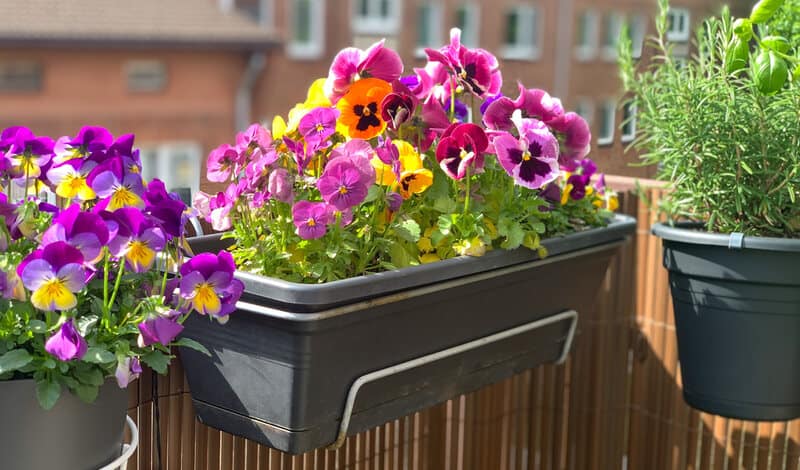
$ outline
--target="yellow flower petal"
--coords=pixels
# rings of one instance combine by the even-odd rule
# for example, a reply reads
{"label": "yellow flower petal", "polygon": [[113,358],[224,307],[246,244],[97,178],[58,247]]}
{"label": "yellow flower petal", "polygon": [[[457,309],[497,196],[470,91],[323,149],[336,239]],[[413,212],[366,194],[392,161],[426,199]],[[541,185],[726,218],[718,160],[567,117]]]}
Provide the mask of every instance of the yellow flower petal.
{"label": "yellow flower petal", "polygon": [[31,299],[32,304],[38,309],[47,311],[54,310],[66,310],[74,307],[77,303],[76,297],[65,285],[61,280],[56,278],[46,282],[33,293]]}
{"label": "yellow flower petal", "polygon": [[325,78],[317,78],[308,89],[306,101],[304,103],[312,108],[317,107],[331,107],[332,105],[324,92],[324,86],[327,79]]}
{"label": "yellow flower petal", "polygon": [[195,289],[195,294],[192,300],[193,302],[193,307],[200,313],[213,315],[219,313],[221,306],[221,301],[211,285],[205,283],[198,285]]}
{"label": "yellow flower petal", "polygon": [[274,116],[272,123],[272,135],[273,139],[278,140],[282,138],[286,132],[287,125],[283,117],[279,116]]}

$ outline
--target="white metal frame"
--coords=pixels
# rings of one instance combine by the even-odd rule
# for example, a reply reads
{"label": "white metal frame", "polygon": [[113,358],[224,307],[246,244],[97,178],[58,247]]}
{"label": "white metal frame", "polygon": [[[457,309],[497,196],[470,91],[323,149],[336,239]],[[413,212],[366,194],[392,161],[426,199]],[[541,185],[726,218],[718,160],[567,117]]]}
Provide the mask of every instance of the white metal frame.
{"label": "white metal frame", "polygon": [[345,442],[353,412],[354,405],[359,391],[365,384],[459,354],[536,329],[565,320],[570,320],[570,325],[561,353],[554,364],[560,364],[565,361],[571,348],[577,325],[578,315],[575,310],[568,310],[557,314],[530,322],[507,330],[470,341],[459,345],[365,374],[356,379],[349,391],[342,417],[337,438],[328,448],[335,449],[341,447]]}
{"label": "white metal frame", "polygon": [[[443,6],[441,2],[436,0],[428,0],[417,5],[417,10],[426,6],[431,17],[429,23],[430,28],[427,33],[430,39],[431,44],[416,44],[414,53],[416,58],[422,58],[426,57],[425,48],[437,48],[442,44],[443,28]],[[418,23],[416,28],[420,28],[424,25]]]}
{"label": "white metal frame", "polygon": [[[325,9],[326,0],[308,0],[311,4],[310,12],[309,25],[310,37],[308,42],[298,42],[293,40],[293,31],[289,31],[289,39],[286,45],[286,53],[290,58],[298,60],[312,60],[320,58],[323,55],[324,49],[326,18]],[[293,0],[287,3],[287,24],[289,28],[293,28],[295,24],[294,18],[295,10]]]}
{"label": "white metal frame", "polygon": [[[667,41],[682,42],[689,41],[691,28],[690,18],[690,11],[686,8],[670,7],[668,14],[670,21],[666,35]],[[683,28],[679,28],[680,23],[679,19],[683,16]]]}
{"label": "white metal frame", "polygon": [[543,34],[542,29],[541,11],[536,7],[532,5],[518,5],[511,8],[508,12],[516,11],[521,24],[517,26],[517,33],[529,29],[520,25],[525,25],[526,20],[531,22],[529,26],[533,31],[529,43],[519,42],[526,38],[515,37],[516,43],[512,44],[504,44],[501,49],[501,54],[502,58],[512,60],[523,60],[534,61],[539,59],[541,55],[541,45]]}
{"label": "white metal frame", "polygon": [[[616,103],[612,100],[605,100],[600,107],[599,129],[597,141],[598,146],[610,145],[614,143],[616,123]],[[607,120],[610,124],[608,129],[610,134],[606,135],[602,135],[605,130],[603,125]]]}
{"label": "white metal frame", "polygon": [[137,450],[139,441],[139,434],[138,429],[133,420],[128,416],[126,416],[126,423],[131,435],[131,442],[128,444],[123,444],[123,450],[121,456],[110,463],[100,468],[99,470],[126,470],[128,461],[136,450]]}

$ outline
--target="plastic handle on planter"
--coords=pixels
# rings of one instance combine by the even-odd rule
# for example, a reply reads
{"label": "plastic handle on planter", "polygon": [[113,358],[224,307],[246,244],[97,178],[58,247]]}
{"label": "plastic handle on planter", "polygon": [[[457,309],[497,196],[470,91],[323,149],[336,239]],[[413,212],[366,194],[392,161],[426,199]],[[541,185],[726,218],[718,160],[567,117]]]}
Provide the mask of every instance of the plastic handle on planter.
{"label": "plastic handle on planter", "polygon": [[729,249],[742,249],[744,246],[744,233],[735,232],[730,234],[728,246]]}
{"label": "plastic handle on planter", "polygon": [[122,455],[110,463],[100,468],[99,470],[125,470],[127,467],[127,463],[137,449],[139,441],[139,434],[137,426],[129,416],[126,416],[126,423],[131,435],[131,443],[123,445],[123,450]]}
{"label": "plastic handle on planter", "polygon": [[568,310],[543,318],[506,330],[427,355],[365,374],[356,379],[349,390],[343,413],[337,438],[327,449],[336,450],[344,444],[347,434],[357,395],[363,385],[393,375],[489,344],[555,323],[565,320],[569,320],[570,324],[563,348],[555,364],[560,364],[565,361],[571,348],[577,325],[578,315],[575,310]]}

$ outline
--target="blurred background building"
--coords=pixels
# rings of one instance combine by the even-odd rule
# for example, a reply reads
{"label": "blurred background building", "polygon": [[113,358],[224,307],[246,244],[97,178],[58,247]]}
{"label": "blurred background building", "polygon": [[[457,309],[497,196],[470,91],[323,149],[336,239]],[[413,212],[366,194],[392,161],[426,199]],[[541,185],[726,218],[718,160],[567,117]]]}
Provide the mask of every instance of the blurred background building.
{"label": "blurred background building", "polygon": [[[0,128],[19,124],[53,137],[75,133],[84,124],[108,126],[114,134],[133,132],[142,151],[145,177],[162,177],[169,187],[199,187],[207,153],[220,143],[233,141],[234,133],[253,121],[269,122],[303,99],[311,80],[324,76],[335,53],[349,45],[364,47],[385,36],[388,45],[398,50],[407,65],[424,66],[424,47],[439,47],[447,42],[450,28],[460,26],[465,45],[487,49],[499,57],[504,77],[504,92],[516,97],[516,81],[548,90],[590,121],[594,139],[592,156],[607,173],[646,176],[653,170],[629,165],[636,160],[634,152],[624,150],[635,134],[635,110],[625,104],[620,90],[616,62],[616,42],[622,25],[628,23],[637,57],[641,55],[643,39],[654,32],[655,0],[67,0],[2,0],[0,12]],[[718,10],[719,0],[673,0],[667,37],[676,44],[675,54],[689,55],[692,32],[700,20]]]}

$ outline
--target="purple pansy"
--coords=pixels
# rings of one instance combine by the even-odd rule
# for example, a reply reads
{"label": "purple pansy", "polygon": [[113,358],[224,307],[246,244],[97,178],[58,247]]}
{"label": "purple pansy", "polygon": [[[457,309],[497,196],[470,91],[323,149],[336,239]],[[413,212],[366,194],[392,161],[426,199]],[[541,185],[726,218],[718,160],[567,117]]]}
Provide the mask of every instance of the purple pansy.
{"label": "purple pansy", "polygon": [[267,188],[271,198],[286,203],[291,203],[294,197],[293,190],[293,181],[288,171],[282,168],[278,168],[270,173]]}
{"label": "purple pansy", "polygon": [[[461,31],[457,28],[452,28],[450,34],[450,44],[438,50],[425,49],[429,61],[441,63],[447,67],[454,78],[463,89],[479,97],[497,94],[502,86],[502,77],[499,70],[499,63],[494,55],[483,49],[471,49],[462,45],[460,39]],[[449,79],[445,84],[446,89],[451,86]]]}
{"label": "purple pansy", "polygon": [[329,70],[329,74],[324,86],[325,94],[334,105],[345,95],[353,82],[358,79],[371,77],[380,79],[390,83],[399,78],[403,70],[402,60],[396,52],[384,46],[384,39],[369,47],[366,51],[352,47],[345,48],[336,55]]}
{"label": "purple pansy", "polygon": [[395,131],[402,125],[410,120],[413,116],[418,104],[418,99],[402,81],[396,81],[392,83],[393,91],[384,98],[380,106],[382,119],[386,122],[388,128]]}
{"label": "purple pansy", "polygon": [[207,179],[212,182],[225,182],[229,180],[232,174],[238,173],[241,162],[241,157],[238,149],[228,144],[223,144],[210,152],[207,163]]}
{"label": "purple pansy", "polygon": [[55,153],[54,162],[58,164],[74,159],[82,159],[92,154],[106,151],[114,143],[114,137],[106,128],[95,126],[83,126],[75,137],[65,136],[58,139],[55,144],[54,149]]}
{"label": "purple pansy", "polygon": [[193,308],[201,314],[222,317],[226,316],[235,310],[235,304],[239,299],[244,289],[242,282],[234,278],[235,265],[232,256],[229,252],[222,251],[217,255],[210,253],[203,253],[193,257],[182,265],[180,271],[182,278],[180,284],[180,296],[190,301]]}
{"label": "purple pansy", "polygon": [[597,166],[592,160],[587,158],[582,160],[569,162],[565,167],[566,170],[572,173],[567,180],[567,184],[572,186],[569,194],[572,199],[577,200],[583,199],[586,194],[586,189],[589,185],[592,177],[597,170]]}
{"label": "purple pansy", "polygon": [[488,146],[488,139],[482,128],[472,123],[453,124],[444,132],[436,150],[436,158],[444,172],[453,179],[459,180],[465,177],[468,166],[478,170],[482,169],[484,160],[483,154]]}
{"label": "purple pansy", "polygon": [[139,333],[138,344],[141,347],[146,347],[155,344],[160,344],[166,346],[170,344],[184,328],[174,317],[156,316],[138,324]]}
{"label": "purple pansy", "polygon": [[118,361],[115,373],[115,378],[119,387],[124,389],[134,380],[139,377],[142,372],[142,368],[139,359],[136,357],[126,357]]}
{"label": "purple pansy", "polygon": [[311,202],[303,200],[295,203],[292,209],[293,222],[297,229],[297,232],[300,237],[307,240],[321,238],[327,231],[327,226],[331,221],[331,213],[326,203],[322,202]]}
{"label": "purple pansy", "polygon": [[335,131],[336,125],[336,121],[339,115],[339,110],[335,108],[323,107],[318,107],[311,110],[302,117],[298,126],[299,131],[307,143],[312,144],[319,144],[327,140]]}
{"label": "purple pansy", "polygon": [[57,241],[33,252],[20,263],[17,269],[24,286],[32,292],[31,301],[35,308],[47,311],[71,309],[77,305],[77,299],[75,294],[85,287],[86,277],[86,272],[83,267],[84,260],[80,251],[63,241]]}
{"label": "purple pansy", "polygon": [[97,262],[101,256],[103,247],[108,243],[110,236],[108,228],[104,219],[95,213],[82,211],[79,203],[73,203],[54,218],[52,224],[42,235],[42,242],[45,246],[58,241],[66,242],[80,251],[85,262],[91,264]]}
{"label": "purple pansy", "polygon": [[362,174],[356,166],[348,160],[341,159],[338,161],[334,160],[327,166],[324,172],[317,182],[317,186],[324,200],[335,207],[339,210],[345,210],[358,205],[365,199],[368,191],[368,185],[362,181]]}
{"label": "purple pansy", "polygon": [[70,159],[63,163],[53,166],[47,171],[46,175],[51,185],[55,186],[55,193],[59,196],[70,200],[89,201],[93,200],[97,197],[95,192],[88,184],[87,179],[88,175],[96,165],[94,161],[79,159]]}
{"label": "purple pansy", "polygon": [[116,156],[105,161],[91,170],[87,178],[87,183],[95,192],[99,198],[107,199],[107,210],[112,211],[124,207],[131,207],[144,208],[145,204],[142,198],[144,191],[144,186],[141,174],[127,171],[127,166],[121,156]]}
{"label": "purple pansy", "polygon": [[555,180],[559,176],[558,157],[558,141],[541,121],[525,118],[519,118],[519,112],[517,112],[514,119],[519,133],[519,139],[507,133],[497,136],[493,142],[498,160],[507,173],[513,178],[516,184],[532,189],[538,189]]}
{"label": "purple pansy", "polygon": [[176,194],[167,192],[165,185],[161,180],[154,179],[148,183],[144,198],[146,204],[145,211],[157,225],[161,228],[168,239],[182,236],[184,231],[184,227],[189,217],[189,208]]}
{"label": "purple pansy", "polygon": [[264,158],[272,149],[272,137],[270,132],[258,123],[255,123],[250,125],[246,131],[237,134],[236,139],[236,148],[244,160],[249,159],[256,160]]}
{"label": "purple pansy", "polygon": [[114,255],[125,258],[128,268],[136,272],[146,272],[153,266],[157,253],[164,249],[166,242],[166,237],[162,229],[158,227],[137,208],[121,208],[112,213],[113,219],[117,222],[118,230],[115,237],[109,242],[109,249]]}
{"label": "purple pansy", "polygon": [[47,340],[45,344],[45,350],[52,355],[62,361],[80,360],[84,356],[88,349],[87,341],[79,334],[71,317],[61,325],[60,329]]}
{"label": "purple pansy", "polygon": [[11,175],[18,186],[26,186],[48,169],[53,156],[54,141],[48,137],[37,137],[26,127],[17,127],[12,138],[9,134],[10,145],[4,156],[8,159]]}

